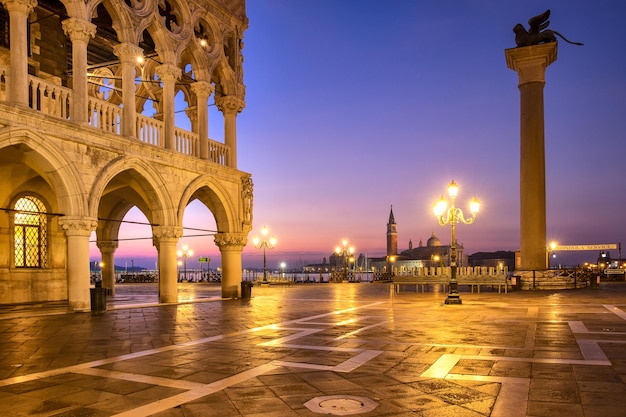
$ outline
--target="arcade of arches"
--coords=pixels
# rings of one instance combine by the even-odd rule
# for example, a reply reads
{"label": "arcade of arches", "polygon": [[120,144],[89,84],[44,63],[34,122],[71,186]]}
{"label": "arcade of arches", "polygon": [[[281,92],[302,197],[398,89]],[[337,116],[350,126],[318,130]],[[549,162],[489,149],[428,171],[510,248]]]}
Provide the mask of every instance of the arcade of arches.
{"label": "arcade of arches", "polygon": [[[214,215],[217,232],[214,239],[221,252],[223,297],[238,297],[241,283],[241,254],[252,226],[252,175],[237,169],[236,117],[245,107],[242,61],[243,34],[248,24],[243,0],[0,0],[0,176],[3,182],[0,192],[0,303],[16,303],[67,300],[72,311],[90,310],[89,239],[94,231],[103,262],[103,286],[114,292],[115,255],[122,220],[131,208],[138,207],[151,225],[153,243],[158,253],[159,301],[177,302],[177,269],[176,246],[183,233],[182,220],[186,206],[197,199]],[[223,138],[209,138],[209,101],[214,102],[223,119]],[[179,126],[176,105],[184,101],[188,126]]]}

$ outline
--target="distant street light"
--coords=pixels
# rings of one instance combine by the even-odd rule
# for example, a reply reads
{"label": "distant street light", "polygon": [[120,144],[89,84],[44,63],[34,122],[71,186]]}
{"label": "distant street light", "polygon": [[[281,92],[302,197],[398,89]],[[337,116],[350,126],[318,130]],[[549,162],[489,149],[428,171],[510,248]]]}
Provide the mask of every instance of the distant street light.
{"label": "distant street light", "polygon": [[187,281],[187,270],[186,261],[188,257],[193,255],[193,250],[192,250],[187,246],[189,245],[184,244],[181,249],[177,251],[177,253],[178,257],[182,257],[183,259],[184,273],[184,280]]}
{"label": "distant street light", "polygon": [[450,207],[447,209],[447,203],[443,196],[439,199],[434,208],[434,213],[437,218],[440,225],[443,226],[450,224],[451,228],[451,251],[450,258],[451,276],[449,286],[449,293],[444,304],[462,304],[458,290],[456,257],[457,259],[456,248],[456,224],[461,222],[465,224],[472,224],[475,220],[480,204],[477,198],[474,196],[470,202],[470,209],[472,217],[468,219],[464,218],[462,210],[455,207],[455,199],[458,193],[458,186],[453,180],[448,187],[448,194],[450,198]]}
{"label": "distant street light", "polygon": [[354,253],[354,247],[348,247],[348,242],[345,238],[342,242],[342,247],[337,246],[335,250],[336,254],[343,257],[343,276],[345,280],[349,280],[348,273],[348,269],[350,260],[351,260]]}
{"label": "distant street light", "polygon": [[276,244],[276,238],[272,237],[268,239],[267,236],[269,232],[267,227],[265,225],[261,231],[262,238],[256,237],[253,238],[253,242],[254,246],[258,249],[263,248],[263,282],[267,284],[267,272],[266,253],[266,249],[273,249]]}
{"label": "distant street light", "polygon": [[[549,246],[548,263],[548,269],[550,269],[550,259],[551,257],[555,259],[556,258],[556,254],[555,252],[558,246],[557,242],[553,241],[551,241]],[[553,263],[553,264],[556,270],[556,263]]]}

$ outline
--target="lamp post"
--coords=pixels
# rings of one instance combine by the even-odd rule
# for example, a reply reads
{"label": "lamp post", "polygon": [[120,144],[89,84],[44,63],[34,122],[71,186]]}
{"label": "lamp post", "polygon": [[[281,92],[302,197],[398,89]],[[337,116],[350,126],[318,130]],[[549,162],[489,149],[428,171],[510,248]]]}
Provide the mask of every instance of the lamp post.
{"label": "lamp post", "polygon": [[189,245],[184,244],[181,249],[177,251],[177,253],[178,257],[182,257],[183,259],[184,275],[184,280],[187,281],[187,272],[186,261],[188,257],[193,255],[193,250],[192,250],[187,246]]}
{"label": "lamp post", "polygon": [[348,280],[348,274],[349,258],[353,255],[354,251],[354,247],[348,247],[348,240],[344,239],[342,242],[342,247],[337,246],[335,250],[336,254],[343,257],[343,275],[345,280]]}
{"label": "lamp post", "polygon": [[274,237],[267,238],[268,233],[269,233],[268,229],[265,225],[261,231],[262,238],[256,237],[253,238],[253,242],[254,246],[258,249],[263,248],[263,283],[267,283],[267,272],[266,253],[266,249],[274,249],[276,242],[276,238]]}
{"label": "lamp post", "polygon": [[470,209],[472,217],[468,219],[464,218],[462,210],[455,207],[455,199],[458,193],[458,186],[453,180],[448,187],[448,194],[450,198],[450,208],[447,207],[447,202],[443,196],[439,199],[434,208],[434,213],[437,218],[440,225],[444,226],[449,224],[451,228],[451,247],[450,260],[451,274],[449,286],[449,293],[444,304],[462,304],[458,290],[457,279],[456,275],[457,269],[456,260],[457,256],[456,249],[456,223],[472,224],[475,220],[480,204],[477,198],[474,196],[470,202]]}
{"label": "lamp post", "polygon": [[[553,241],[551,242],[550,243],[548,253],[548,269],[551,269],[551,265],[550,258],[556,258],[556,253],[555,253],[558,246],[557,242]],[[556,263],[554,263],[554,268],[557,269],[556,267]]]}

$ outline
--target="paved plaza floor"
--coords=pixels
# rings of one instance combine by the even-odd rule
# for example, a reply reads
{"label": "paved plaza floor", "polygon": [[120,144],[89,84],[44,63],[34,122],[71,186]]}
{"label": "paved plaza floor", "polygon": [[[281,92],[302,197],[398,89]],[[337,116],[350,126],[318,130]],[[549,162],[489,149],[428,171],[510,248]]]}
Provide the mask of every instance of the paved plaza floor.
{"label": "paved plaza floor", "polygon": [[599,289],[545,291],[461,293],[463,305],[444,305],[445,293],[393,293],[387,284],[304,284],[287,287],[253,287],[250,300],[221,300],[218,285],[179,284],[180,304],[158,305],[156,284],[120,284],[105,313],[68,313],[65,303],[44,303],[25,306],[0,306],[0,416],[140,417],[257,416],[321,416],[325,415],[455,417],[556,417],[614,417],[626,415],[626,283],[602,283]]}

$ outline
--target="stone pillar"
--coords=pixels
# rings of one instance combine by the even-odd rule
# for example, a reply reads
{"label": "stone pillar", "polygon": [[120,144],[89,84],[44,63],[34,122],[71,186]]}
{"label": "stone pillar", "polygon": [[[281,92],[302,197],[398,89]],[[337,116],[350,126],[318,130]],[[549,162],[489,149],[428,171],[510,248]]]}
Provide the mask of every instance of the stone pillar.
{"label": "stone pillar", "polygon": [[9,102],[28,106],[29,102],[28,82],[28,33],[29,29],[28,20],[29,15],[37,4],[36,0],[1,0],[9,14],[10,23],[10,68],[8,90],[8,98]]}
{"label": "stone pillar", "polygon": [[196,96],[197,104],[196,102],[197,116],[197,131],[199,139],[199,157],[206,160],[209,159],[208,132],[208,100],[210,96],[214,91],[214,86],[205,81],[200,81],[191,85],[191,87]]}
{"label": "stone pillar", "polygon": [[64,216],[58,219],[59,227],[65,232],[67,241],[67,280],[68,302],[70,310],[75,311],[90,311],[90,270],[89,247],[89,239],[91,234],[96,228],[98,223],[96,219],[84,217]]}
{"label": "stone pillar", "polygon": [[235,298],[240,296],[242,277],[242,252],[243,248],[247,243],[247,236],[244,234],[230,233],[219,233],[214,236],[215,243],[219,248],[221,253],[222,269],[222,298]]}
{"label": "stone pillar", "polygon": [[135,71],[138,57],[143,55],[143,50],[139,47],[130,43],[123,43],[118,45],[114,46],[114,53],[120,58],[122,78],[122,99],[123,103],[122,116],[122,135],[130,137],[137,138],[136,127],[136,110]]}
{"label": "stone pillar", "polygon": [[70,37],[72,44],[72,99],[70,113],[71,120],[78,123],[86,123],[88,119],[87,111],[88,105],[87,70],[87,48],[90,37],[94,37],[96,32],[96,26],[89,22],[75,18],[69,18],[62,22],[63,31]]}
{"label": "stone pillar", "polygon": [[557,42],[505,50],[507,66],[518,73],[519,80],[520,100],[520,230],[521,271],[543,271],[547,270],[546,253],[546,209],[544,119],[544,106],[543,91],[545,83],[545,73],[548,66],[557,59]]}
{"label": "stone pillar", "polygon": [[162,303],[175,303],[178,301],[177,290],[177,260],[176,247],[178,240],[182,237],[183,231],[181,227],[167,226],[155,226],[153,229],[153,242],[157,249],[158,253],[159,283],[159,301]]}
{"label": "stone pillar", "polygon": [[228,167],[237,168],[237,149],[236,126],[236,117],[238,113],[242,111],[245,106],[245,102],[241,99],[235,96],[225,96],[216,100],[217,107],[224,115],[224,143],[229,149],[229,156]]}
{"label": "stone pillar", "polygon": [[96,246],[100,249],[103,264],[101,270],[103,288],[110,289],[110,295],[115,295],[115,252],[118,247],[118,243],[114,241],[98,241]]}
{"label": "stone pillar", "polygon": [[180,77],[182,73],[181,69],[173,65],[168,64],[164,64],[156,67],[156,74],[161,80],[163,84],[161,99],[161,110],[163,115],[164,129],[163,135],[164,137],[164,148],[171,150],[176,150],[175,135],[175,105],[174,101],[175,95],[175,83]]}

